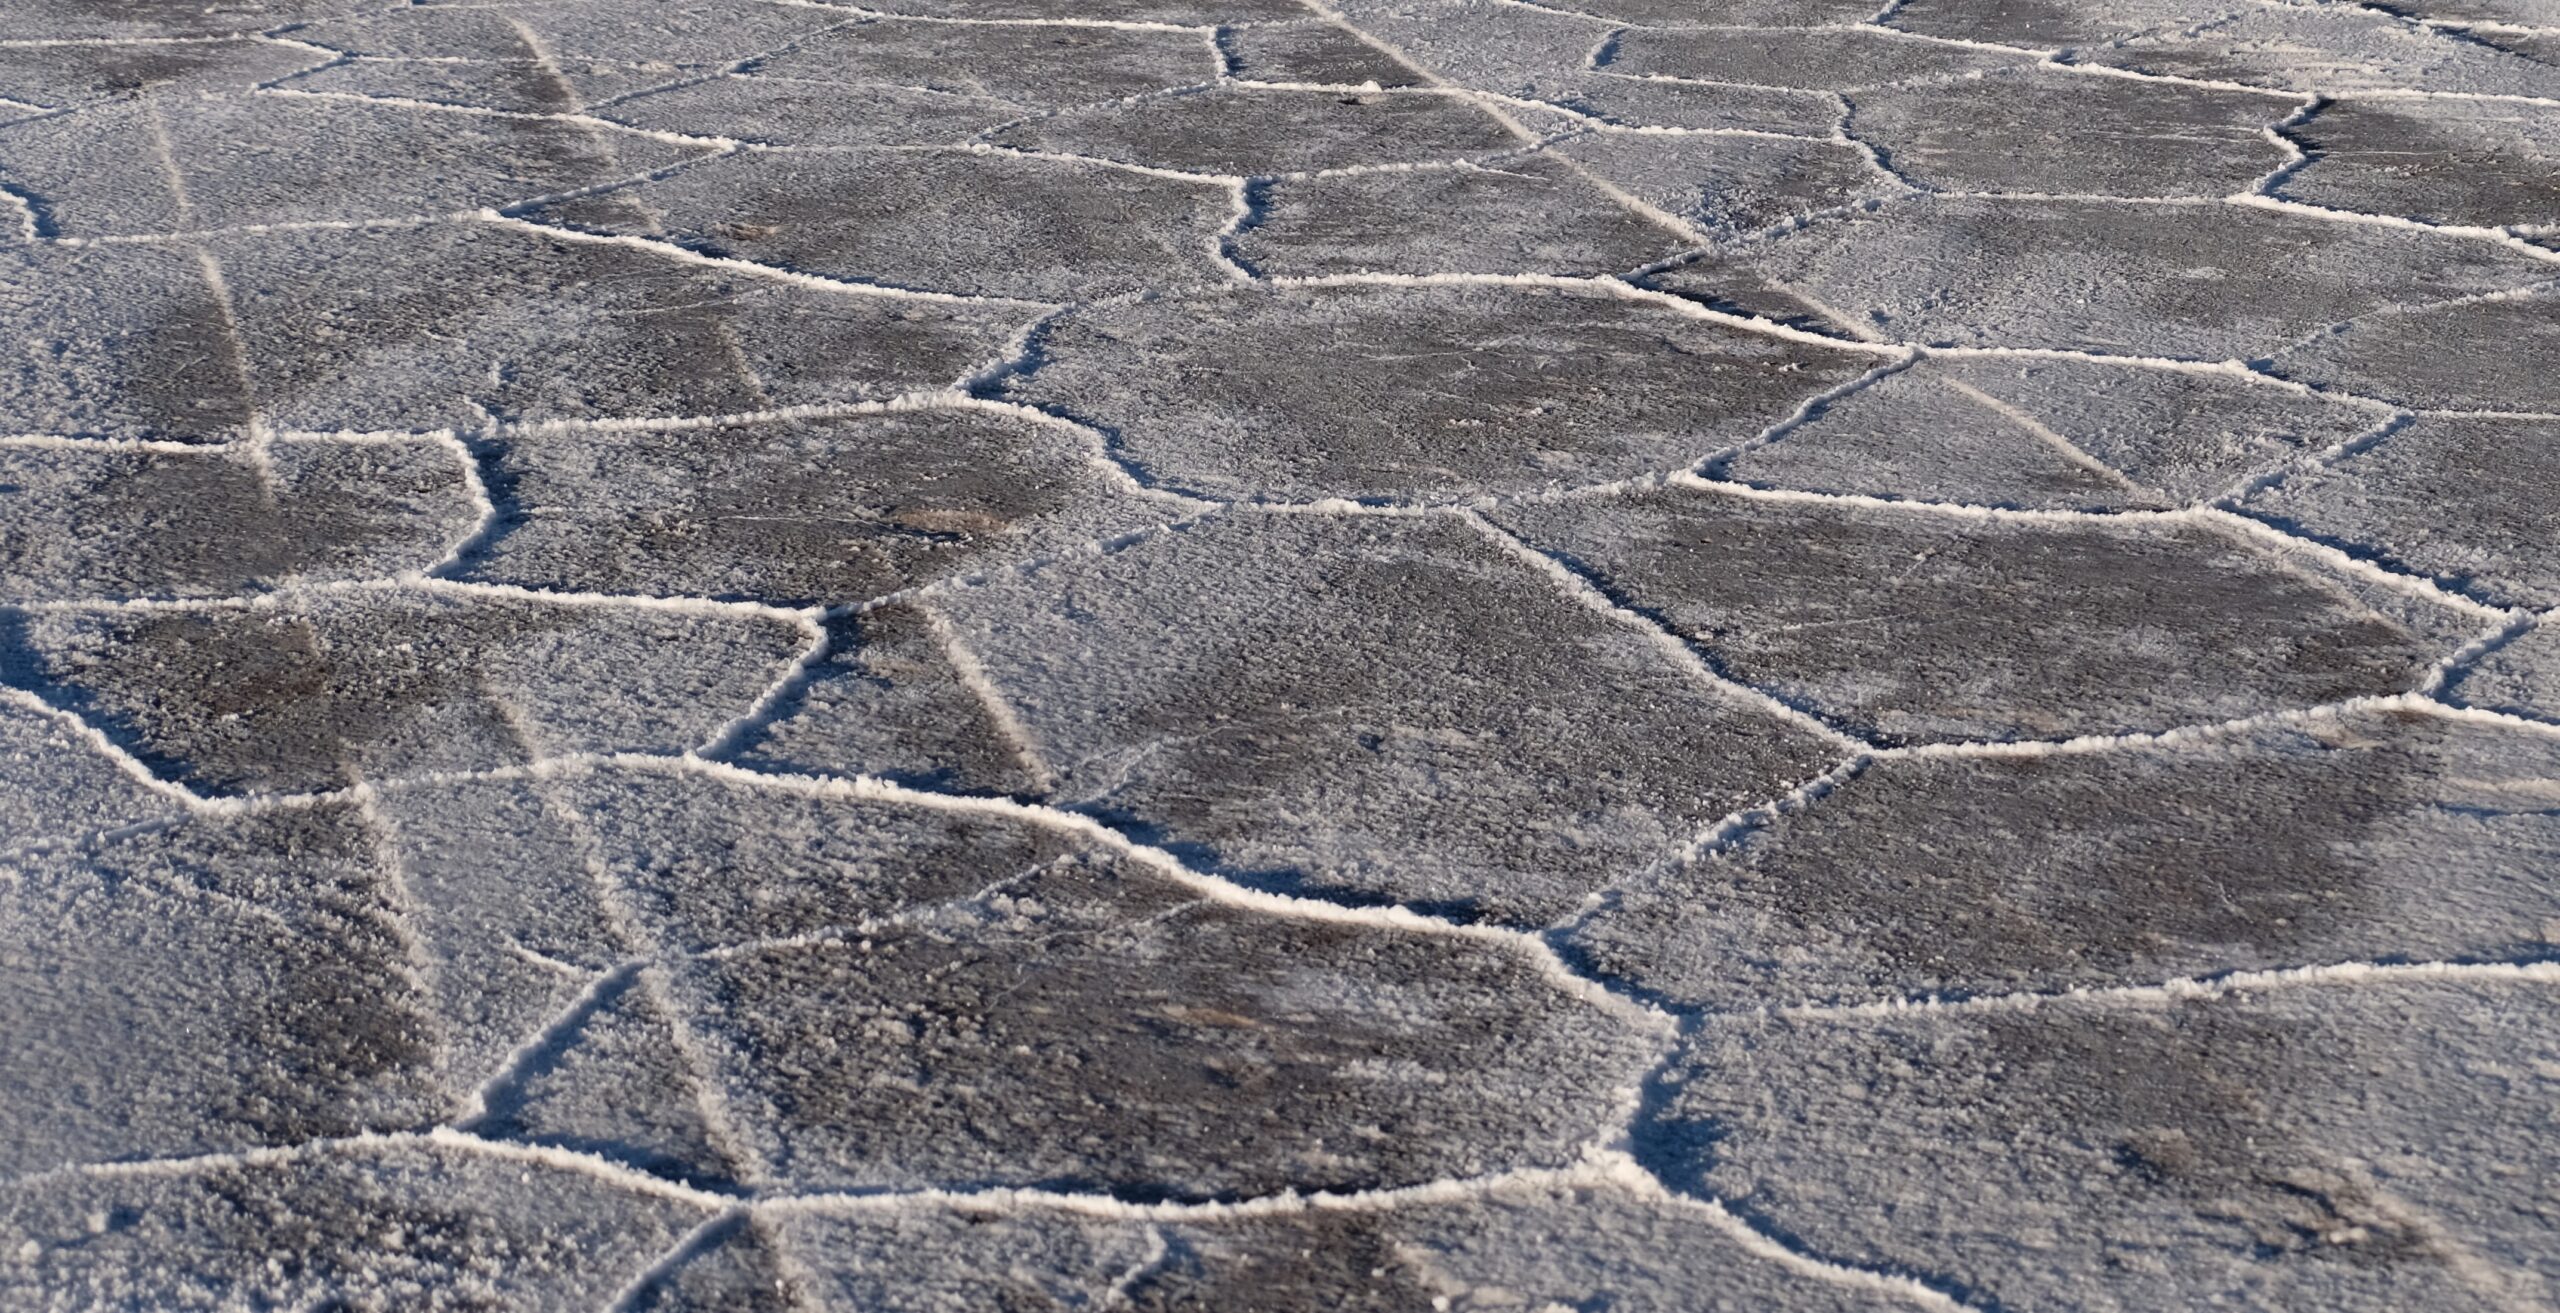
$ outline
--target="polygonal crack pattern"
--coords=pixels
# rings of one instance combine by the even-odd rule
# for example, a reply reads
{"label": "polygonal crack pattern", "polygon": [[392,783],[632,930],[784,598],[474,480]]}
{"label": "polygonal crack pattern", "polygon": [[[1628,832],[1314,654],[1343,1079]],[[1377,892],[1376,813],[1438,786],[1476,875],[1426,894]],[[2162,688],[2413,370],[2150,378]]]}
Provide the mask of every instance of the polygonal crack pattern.
{"label": "polygonal crack pattern", "polygon": [[[2543,1211],[2550,1186],[2515,1174],[2517,1161],[2548,1162],[2554,1152],[2547,1074],[2520,1093],[2510,1073],[2549,1071],[2551,978],[2458,980],[2379,970],[2172,995],[2138,989],[2007,1005],[1997,1002],[1724,1019],[1700,1031],[1667,1069],[1662,1098],[1639,1131],[1642,1156],[1671,1180],[1748,1202],[1753,1215],[1812,1249],[1866,1266],[1927,1269],[1964,1298],[2043,1303],[2101,1286],[2132,1308],[2202,1287],[2244,1289],[2271,1307],[2505,1309],[2540,1303],[2555,1274]],[[1847,1206],[1884,1195],[1897,1207]]]}
{"label": "polygonal crack pattern", "polygon": [[[486,769],[565,751],[681,751],[710,737],[753,702],[814,638],[804,623],[755,611],[497,595],[460,589],[358,588],[282,593],[254,602],[47,611],[23,622],[4,656],[11,680],[101,726],[169,778],[212,792],[312,791],[423,771]],[[687,659],[697,644],[721,653],[714,664]]]}
{"label": "polygonal crack pattern", "polygon": [[[1820,770],[1837,746],[1678,656],[1643,625],[1561,596],[1541,569],[1460,522],[1233,514],[1105,556],[1072,560],[949,595],[951,623],[997,697],[1016,709],[1014,724],[1050,795],[1241,881],[1341,899],[1416,904],[1451,917],[1537,926],[1746,801],[1781,793]],[[1570,675],[1552,665],[1557,652],[1574,654]]]}
{"label": "polygonal crack pattern", "polygon": [[721,598],[806,606],[869,597],[1015,563],[1176,519],[1193,509],[1180,500],[1151,494],[1094,457],[1090,435],[1040,414],[958,404],[946,409],[907,408],[828,419],[775,419],[678,430],[520,432],[496,439],[488,469],[510,508],[459,577],[575,592]]}
{"label": "polygonal crack pattern", "polygon": [[1197,1310],[2550,1309],[2560,1297],[2560,895],[2560,10],[2541,0],[872,0],[0,0],[0,1308],[106,1309]]}
{"label": "polygonal crack pattern", "polygon": [[2156,733],[2185,725],[2392,693],[2411,685],[2479,623],[2475,615],[2433,598],[2370,585],[2363,575],[2260,542],[2216,523],[2166,518],[2005,519],[1817,499],[1765,498],[1700,482],[1647,491],[1505,507],[1494,515],[1533,545],[1580,564],[1601,588],[1692,642],[1728,676],[1876,739],[1894,744]]}
{"label": "polygonal crack pattern", "polygon": [[1725,1305],[1832,1313],[1904,1306],[1887,1294],[1828,1285],[1755,1256],[1697,1205],[1665,1199],[1648,1181],[1597,1179],[1568,1185],[1522,1184],[1467,1198],[1379,1207],[1307,1208],[1257,1215],[1160,1222],[1053,1207],[1010,1213],[956,1206],[907,1211],[800,1212],[739,1228],[653,1286],[640,1308],[659,1311],[759,1308],[1004,1308],[1037,1292],[1059,1307],[1100,1306],[1159,1313],[1198,1308],[1303,1308],[1382,1313],[1419,1308],[1570,1308],[1597,1300],[1626,1313],[1665,1313]]}
{"label": "polygonal crack pattern", "polygon": [[1042,335],[1042,367],[1009,381],[1007,394],[1099,428],[1144,480],[1220,499],[1302,501],[1332,497],[1443,501],[1621,479],[1683,465],[1749,439],[1823,391],[1861,376],[1874,358],[1827,344],[1794,342],[1707,319],[1676,298],[1642,296],[1618,285],[1523,286],[1498,280],[1423,286],[1356,284],[1302,288],[1238,289],[1080,310],[1057,321]]}
{"label": "polygonal crack pattern", "polygon": [[1829,1005],[1910,997],[2099,988],[2327,961],[2410,955],[2447,959],[2536,956],[2560,942],[2540,873],[2560,858],[2560,817],[2551,806],[2560,741],[2534,727],[2475,723],[2440,712],[2389,710],[2343,716],[2331,723],[2217,730],[2182,741],[2079,754],[1909,757],[1873,763],[1800,812],[1772,817],[1736,843],[1633,884],[1572,932],[1573,952],[1609,976],[1661,997],[1741,1009],[1762,1000]]}

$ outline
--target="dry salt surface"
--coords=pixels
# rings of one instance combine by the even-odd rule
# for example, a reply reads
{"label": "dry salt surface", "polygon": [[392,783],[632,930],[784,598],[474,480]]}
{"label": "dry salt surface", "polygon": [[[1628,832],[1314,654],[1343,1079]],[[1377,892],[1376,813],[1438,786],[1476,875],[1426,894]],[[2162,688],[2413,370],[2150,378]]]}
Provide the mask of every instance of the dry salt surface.
{"label": "dry salt surface", "polygon": [[2283,1309],[2337,1313],[2560,1309],[2560,5],[2544,0],[1317,0],[0,0],[0,1309],[1318,1312]]}

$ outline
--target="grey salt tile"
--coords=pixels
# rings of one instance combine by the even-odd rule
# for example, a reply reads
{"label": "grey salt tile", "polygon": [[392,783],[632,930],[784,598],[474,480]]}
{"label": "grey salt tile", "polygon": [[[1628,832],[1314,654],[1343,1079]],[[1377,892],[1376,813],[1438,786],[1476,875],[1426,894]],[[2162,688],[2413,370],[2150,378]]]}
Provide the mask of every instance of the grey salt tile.
{"label": "grey salt tile", "polygon": [[631,1293],[630,1313],[816,1313],[807,1281],[781,1248],[773,1212],[747,1214],[706,1230],[701,1243],[670,1268],[658,1272]]}
{"label": "grey salt tile", "polygon": [[2547,227],[2560,223],[2560,130],[2543,107],[2496,101],[2403,99],[2333,102],[2285,132],[2313,158],[2285,179],[2278,193],[2288,198],[2345,210],[2403,216],[2428,222],[2493,227],[2512,225]]}
{"label": "grey salt tile", "polygon": [[238,39],[176,43],[39,45],[0,47],[0,97],[49,109],[60,109],[109,100],[209,92],[240,92],[324,62],[329,56],[302,47],[258,40]]}
{"label": "grey salt tile", "polygon": [[721,954],[840,938],[849,943],[905,923],[969,922],[1084,846],[1068,831],[989,811],[923,806],[850,794],[846,786],[776,786],[673,770],[605,769],[556,784],[554,802],[585,834],[586,855],[626,903],[645,950],[667,954]]}
{"label": "grey salt tile", "polygon": [[2163,507],[2213,499],[2248,479],[2373,430],[2385,421],[2385,412],[2240,377],[2061,358],[1956,359],[1932,358],[1831,403],[1777,440],[1717,464],[1710,473],[1758,486],[1997,506],[2094,510]]}
{"label": "grey salt tile", "polygon": [[1757,487],[1985,506],[2094,509],[2157,508],[2169,500],[2080,449],[2036,415],[2010,407],[1930,360],[1828,403],[1775,441],[1709,464],[1709,475]]}
{"label": "grey salt tile", "polygon": [[1813,90],[1843,90],[1917,80],[1951,78],[2022,65],[2034,58],[2024,53],[1940,44],[1867,29],[1795,31],[1772,28],[1760,30],[1702,29],[1636,29],[1619,36],[1604,67],[1611,72]]}
{"label": "grey salt tile", "polygon": [[2447,695],[2456,703],[2560,722],[2560,631],[2546,620],[2479,658],[2453,680]]}
{"label": "grey salt tile", "polygon": [[538,1],[503,5],[448,4],[396,7],[295,30],[293,39],[342,51],[355,57],[287,81],[286,89],[416,99],[519,112],[556,113],[583,111],[658,87],[699,81],[854,21],[856,16],[781,0],[722,0],[654,5],[642,12],[607,0]]}
{"label": "grey salt tile", "polygon": [[81,1162],[186,1156],[410,1126],[433,1120],[445,1107],[431,1077],[435,1020],[408,969],[395,898],[371,829],[354,806],[337,805],[145,827],[80,853],[25,858],[0,886],[0,988],[11,1000],[10,1044],[0,1047],[0,1086],[14,1093],[0,1112],[0,1169],[13,1175]]}
{"label": "grey salt tile", "polygon": [[1554,151],[1581,163],[1636,198],[1722,239],[1804,219],[1819,212],[1893,195],[1901,189],[1874,168],[1857,148],[1842,142],[1759,136],[1604,131],[1563,141]]}
{"label": "grey salt tile", "polygon": [[[191,100],[181,108],[145,100],[0,128],[0,177],[41,198],[49,228],[67,237],[115,236],[320,221],[335,222],[468,212],[649,173],[707,153],[704,147],[676,145],[647,135],[544,118],[482,114],[306,97],[245,95]],[[369,161],[361,171],[347,167],[350,156]]]}
{"label": "grey salt tile", "polygon": [[102,749],[66,719],[13,701],[0,701],[0,862],[37,848],[77,842],[89,836],[180,811],[177,803],[118,767]]}
{"label": "grey salt tile", "polygon": [[1860,91],[1852,94],[1848,132],[1875,147],[1897,174],[1922,187],[1942,190],[2131,196],[2219,196],[2242,192],[2294,157],[2266,133],[2299,106],[2292,98],[2091,75],[2036,65],[1961,81]]}
{"label": "grey salt tile", "polygon": [[[2560,296],[2545,285],[2527,293],[2385,310],[2339,322],[2274,355],[2272,372],[2314,384],[2415,407],[2552,413],[2560,411],[2560,377],[2545,365],[2560,348]],[[2543,265],[2545,273],[2560,272],[2560,265]]]}
{"label": "grey salt tile", "polygon": [[291,39],[369,58],[491,62],[526,60],[549,63],[572,73],[594,63],[657,64],[674,75],[690,69],[721,66],[852,21],[856,15],[780,0],[666,0],[639,10],[615,0],[513,0],[503,4],[458,3],[348,6],[349,16],[296,27]]}
{"label": "grey salt tile", "polygon": [[955,148],[936,151],[894,149],[743,154],[714,161],[631,192],[553,205],[533,215],[581,226],[662,238],[709,253],[856,281],[930,291],[1068,301],[1229,280],[1232,273],[1215,258],[1217,237],[1236,214],[1233,187],[1089,163]]}
{"label": "grey salt tile", "polygon": [[1573,931],[1570,951],[1586,966],[1655,995],[1717,1009],[2099,987],[2336,961],[2530,958],[2560,951],[2560,921],[2543,875],[2560,861],[2560,735],[2415,711],[2377,711],[2297,724],[2081,752],[1882,760],[1800,810],[1773,818],[1703,859],[1642,878]]}
{"label": "grey salt tile", "polygon": [[362,0],[179,0],[0,0],[0,29],[16,40],[146,41],[172,38],[244,35],[338,15],[359,8]]}
{"label": "grey salt tile", "polygon": [[1047,866],[974,903],[847,937],[757,946],[684,963],[674,978],[723,1081],[722,1103],[780,1183],[796,1189],[1039,1186],[1154,1200],[1367,1188],[1573,1162],[1617,1121],[1651,1043],[1624,1015],[1561,991],[1524,953],[1483,940],[1267,915],[1217,903],[1132,862],[1095,858]]}
{"label": "grey salt tile", "polygon": [[1032,794],[1042,787],[1039,765],[1026,760],[982,695],[961,676],[937,627],[945,623],[924,603],[897,603],[828,621],[828,654],[811,668],[808,680],[773,708],[771,721],[755,734],[735,759],[749,768],[799,774],[869,775],[942,792]]}
{"label": "grey salt tile", "polygon": [[1269,184],[1255,220],[1233,242],[1237,259],[1266,277],[1316,276],[1368,272],[1600,275],[1631,269],[1671,255],[1685,245],[1683,238],[1618,204],[1560,160],[1534,156],[1479,166],[1324,175]]}
{"label": "grey salt tile", "polygon": [[1728,674],[1866,735],[1893,742],[2053,738],[2150,730],[2407,690],[2483,624],[2477,616],[2401,594],[2358,596],[2349,579],[2207,524],[2147,521],[2013,522],[1915,509],[1760,498],[1677,484],[1639,493],[1505,507],[1494,516],[1537,546],[1575,562],[1610,592],[1692,641]]}
{"label": "grey salt tile", "polygon": [[412,905],[416,947],[437,986],[444,1039],[439,1064],[456,1096],[476,1101],[468,1125],[476,1134],[596,1154],[657,1175],[712,1185],[740,1178],[734,1137],[706,1099],[695,1049],[666,1005],[666,955],[735,949],[765,939],[850,933],[989,888],[1073,849],[1051,832],[660,771],[610,770],[394,787],[383,797]]}
{"label": "grey salt tile", "polygon": [[283,80],[281,90],[406,101],[525,114],[572,114],[705,74],[684,74],[667,65],[624,65],[581,61],[572,68],[531,58],[495,60],[459,59],[387,59],[367,57],[331,64]]}
{"label": "grey salt tile", "polygon": [[2560,511],[2547,494],[2560,474],[2560,421],[2426,416],[2328,468],[2288,479],[2250,499],[2248,509],[2289,529],[2330,541],[2408,572],[2423,574],[2501,605],[2560,606]]}
{"label": "grey salt tile", "polygon": [[[1770,239],[1731,257],[1744,274],[1792,286],[1887,336],[1939,345],[2051,348],[2209,360],[2255,357],[2335,322],[2394,306],[2422,304],[2521,286],[2549,278],[2553,266],[2528,255],[2475,239],[2214,203],[1910,197]],[[1710,261],[1691,274],[1711,278],[1718,265]]]}
{"label": "grey salt tile", "polygon": [[1262,175],[1344,167],[1450,161],[1518,149],[1526,143],[1493,116],[1461,98],[1433,91],[1276,90],[1250,87],[1229,87],[1170,95],[1129,104],[1075,110],[1018,124],[989,135],[996,144],[1189,171],[1235,175]]}
{"label": "grey salt tile", "polygon": [[638,1277],[706,1213],[699,1204],[616,1183],[583,1170],[451,1145],[412,1143],[313,1147],[287,1156],[207,1163],[161,1172],[58,1176],[0,1188],[0,1242],[14,1257],[0,1264],[0,1300],[25,1310],[377,1308],[443,1313],[488,1309],[581,1307]]}
{"label": "grey salt tile", "polygon": [[413,950],[428,966],[443,1027],[438,1066],[456,1100],[476,1098],[475,1133],[590,1152],[676,1178],[716,1183],[739,1175],[731,1140],[702,1101],[701,1074],[664,1006],[664,955],[731,950],[766,939],[864,933],[863,927],[976,895],[1072,851],[1073,845],[1049,831],[879,803],[760,788],[667,769],[556,772],[548,777],[395,785],[381,802],[412,910]]}
{"label": "grey salt tile", "polygon": [[[1645,1059],[1646,1035],[1622,1013],[1558,988],[1529,956],[1494,941],[1345,922],[1278,917],[1219,904],[1145,866],[1093,851],[1078,833],[1023,817],[667,769],[606,769],[556,779],[551,803],[584,838],[576,851],[541,838],[486,863],[539,876],[564,863],[617,891],[656,965],[636,987],[662,980],[715,1087],[722,1132],[753,1147],[757,1179],[790,1189],[1044,1183],[1154,1196],[1354,1187],[1568,1162],[1609,1122]],[[614,1100],[617,1081],[668,1090],[696,1074],[649,1061],[647,1041],[568,1035],[556,1061],[497,1099],[491,1129],[660,1152],[681,1172],[665,1099]],[[462,792],[430,806],[474,817],[484,808]],[[433,943],[442,921],[421,919]]]}
{"label": "grey salt tile", "polygon": [[1855,0],[1561,0],[1554,7],[1635,25],[1754,27],[1826,27],[1864,22],[1876,11]]}
{"label": "grey salt tile", "polygon": [[308,429],[469,427],[493,417],[527,422],[731,413],[871,399],[949,385],[997,354],[1034,308],[1005,303],[945,302],[832,289],[605,241],[484,224],[457,224],[387,232],[325,231],[223,239],[217,244],[267,420],[276,426]]}
{"label": "grey salt tile", "polygon": [[991,128],[1022,118],[1024,109],[1012,103],[975,95],[882,85],[859,85],[757,76],[722,76],[638,94],[594,110],[596,116],[643,129],[722,137],[766,145],[821,147],[957,145]]}
{"label": "grey salt tile", "polygon": [[1620,126],[1768,132],[1828,139],[1839,123],[1843,109],[1831,93],[1596,72],[1576,80],[1550,80],[1539,85],[1540,99]]}
{"label": "grey salt tile", "polygon": [[523,433],[498,439],[490,473],[509,510],[490,545],[467,565],[466,577],[556,590],[719,597],[796,604],[846,604],[1169,521],[1197,508],[1142,494],[1097,457],[1087,437],[1065,426],[982,409],[922,410],[656,431]]}
{"label": "grey salt tile", "polygon": [[915,22],[883,19],[840,27],[755,63],[755,74],[843,83],[896,85],[994,99],[1019,106],[1021,113],[1115,100],[1148,92],[1214,81],[1219,65],[1206,32],[1025,24]]}
{"label": "grey salt tile", "polygon": [[1423,85],[1425,78],[1400,61],[1342,27],[1325,21],[1241,26],[1224,32],[1220,44],[1234,77],[1252,81],[1394,86]]}
{"label": "grey salt tile", "polygon": [[1902,0],[1880,19],[1883,25],[1909,33],[1956,41],[1970,41],[2057,50],[2101,45],[2162,29],[2181,29],[2225,20],[2235,8],[2225,0]]}
{"label": "grey salt tile", "polygon": [[1538,95],[1546,86],[1576,83],[1588,75],[1593,57],[1619,24],[1587,15],[1496,0],[1339,0],[1331,6],[1356,26],[1396,47],[1422,66],[1459,85],[1499,94]]}
{"label": "grey salt tile", "polygon": [[[2504,24],[2544,28],[2560,28],[2560,7],[2551,0],[2405,0],[2392,6],[2390,12],[2456,25],[2471,23]],[[2495,32],[2479,35],[2501,45],[2512,33]]]}
{"label": "grey salt tile", "polygon": [[536,1061],[492,1093],[486,1114],[471,1124],[476,1135],[596,1155],[656,1175],[700,1186],[728,1186],[736,1169],[703,1105],[698,1076],[687,1066],[665,1013],[636,973],[623,973],[547,1040]]}
{"label": "grey salt tile", "polygon": [[2312,95],[2337,96],[2369,91],[2402,90],[2543,97],[2560,96],[2560,69],[2456,34],[2425,30],[2362,6],[2264,5],[2242,10],[2224,21],[2177,27],[2076,52],[2075,59],[2152,74],[2222,81]]}
{"label": "grey salt tile", "polygon": [[232,595],[297,583],[393,574],[434,565],[480,518],[459,453],[444,443],[421,440],[366,443],[286,441],[269,447],[271,478],[241,454],[67,446],[0,448],[0,597],[12,601]]}
{"label": "grey salt tile", "polygon": [[1114,435],[1116,453],[1148,479],[1222,498],[1455,498],[1616,479],[1683,465],[1757,434],[1824,390],[1858,377],[1875,357],[1758,334],[1696,319],[1672,304],[1595,289],[1486,284],[1420,287],[1366,285],[1242,290],[1087,309],[1056,322],[1043,336],[1043,364],[1008,384],[1010,395],[1093,424]]}
{"label": "grey salt tile", "polygon": [[1983,506],[2094,509],[2157,508],[2168,500],[2074,445],[2037,415],[2012,407],[1966,382],[1935,360],[1928,360],[1826,404],[1775,441],[1709,464],[1707,474],[1756,487]]}
{"label": "grey salt tile", "polygon": [[1618,1313],[1737,1313],[1742,1309],[1840,1310],[1906,1307],[1882,1293],[1823,1281],[1756,1256],[1702,1207],[1634,1182],[1569,1186],[1505,1185],[1463,1197],[1350,1208],[1311,1208],[1221,1219],[1157,1222],[1058,1209],[974,1210],[967,1207],[777,1211],[669,1276],[651,1313],[721,1306],[718,1296],[770,1294],[777,1282],[802,1309],[917,1313],[946,1309],[1114,1307],[1145,1313],[1206,1309],[1388,1313],[1437,1308],[1473,1311],[1602,1308]]}
{"label": "grey salt tile", "polygon": [[402,784],[382,790],[374,807],[387,861],[396,864],[404,897],[410,952],[420,967],[438,1021],[434,1071],[455,1108],[469,1110],[483,1098],[481,1092],[517,1066],[520,1052],[535,1050],[548,1027],[592,997],[595,981],[638,951],[621,931],[590,863],[591,837],[579,831],[555,784],[535,777]]}
{"label": "grey salt tile", "polygon": [[1630,277],[1628,281],[1639,287],[1669,295],[1721,312],[1766,320],[1788,328],[1841,340],[1844,346],[1866,340],[1848,317],[1771,277],[1746,266],[1715,262],[1711,246],[1690,259]]}
{"label": "grey salt tile", "polygon": [[820,146],[959,144],[985,130],[1038,113],[1211,81],[1219,69],[1207,33],[1046,24],[910,22],[887,18],[854,21],[772,52],[749,66],[748,75],[698,80],[617,100],[597,112],[634,126],[726,136],[763,143]]}
{"label": "grey salt tile", "polygon": [[[1090,0],[1076,8],[1075,17],[1084,21],[1156,23],[1208,28],[1213,26],[1305,18],[1308,10],[1295,0]],[[1046,20],[1058,18],[1055,0],[882,0],[866,7],[893,14],[977,20]]]}
{"label": "grey salt tile", "polygon": [[1807,1253],[1859,1266],[1917,1273],[1981,1306],[2137,1310],[2225,1303],[2268,1308],[2489,1310],[2538,1306],[2559,1276],[2553,1219],[2560,1216],[2560,1054],[2548,1023],[2555,986],[2542,980],[2366,979],[2253,988],[2207,998],[2141,996],[1831,1017],[1733,1019],[1709,1024],[1681,1058],[1639,1143],[1672,1178],[1733,1201]]}
{"label": "grey salt tile", "polygon": [[1708,683],[1650,637],[1570,599],[1547,574],[1453,522],[1236,515],[1113,554],[1058,564],[944,598],[952,622],[1020,723],[1059,800],[1248,881],[1356,901],[1399,900],[1474,919],[1541,925],[1628,871],[1661,857],[1714,818],[1785,791],[1828,765],[1834,745]]}
{"label": "grey salt tile", "polygon": [[2500,29],[2493,36],[2476,31],[2468,31],[2463,34],[2467,39],[2481,41],[2501,50],[2547,65],[2560,66],[2560,30],[2548,29],[2532,30]]}
{"label": "grey salt tile", "polygon": [[0,251],[0,323],[8,326],[0,360],[0,430],[179,441],[219,441],[242,435],[249,415],[240,352],[223,303],[196,254],[170,246],[45,247]]}
{"label": "grey salt tile", "polygon": [[2195,501],[2218,495],[2242,480],[2373,431],[2387,419],[2382,408],[2266,385],[2253,374],[2154,369],[2084,360],[2027,358],[1932,362],[1928,368],[2064,432],[2073,446],[2174,502]]}
{"label": "grey salt tile", "polygon": [[24,622],[0,671],[101,725],[166,774],[197,788],[222,793],[327,789],[386,775],[494,767],[567,751],[682,751],[709,739],[783,674],[810,640],[798,624],[757,615],[493,597],[458,591],[364,590],[286,595],[273,605],[195,605],[39,615]]}

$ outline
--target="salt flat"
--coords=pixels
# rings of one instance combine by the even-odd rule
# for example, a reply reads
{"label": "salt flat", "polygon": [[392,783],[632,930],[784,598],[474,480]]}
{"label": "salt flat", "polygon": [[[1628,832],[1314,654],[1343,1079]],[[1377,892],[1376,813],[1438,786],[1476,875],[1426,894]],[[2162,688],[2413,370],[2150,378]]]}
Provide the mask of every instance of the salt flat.
{"label": "salt flat", "polygon": [[1597,1312],[2560,1309],[2560,10],[2551,0],[1312,0],[0,0],[0,1309]]}

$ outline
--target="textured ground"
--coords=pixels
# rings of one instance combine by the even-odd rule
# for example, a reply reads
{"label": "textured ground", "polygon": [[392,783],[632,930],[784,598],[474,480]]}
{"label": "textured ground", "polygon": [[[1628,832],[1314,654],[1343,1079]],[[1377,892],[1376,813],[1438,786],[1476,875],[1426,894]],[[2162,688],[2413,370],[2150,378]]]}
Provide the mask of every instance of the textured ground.
{"label": "textured ground", "polygon": [[2560,304],[2560,0],[1384,0],[0,0],[0,1307],[12,1309],[1214,1310],[2549,1310],[2560,1300]]}

